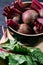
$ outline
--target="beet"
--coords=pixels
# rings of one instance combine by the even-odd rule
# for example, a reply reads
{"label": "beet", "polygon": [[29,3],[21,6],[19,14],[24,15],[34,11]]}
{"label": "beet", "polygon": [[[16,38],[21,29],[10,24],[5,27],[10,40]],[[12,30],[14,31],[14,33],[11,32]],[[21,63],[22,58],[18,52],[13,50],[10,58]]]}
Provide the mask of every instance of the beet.
{"label": "beet", "polygon": [[31,27],[30,29],[29,25],[25,24],[21,24],[18,30],[18,32],[25,34],[31,34]]}
{"label": "beet", "polygon": [[20,19],[20,15],[15,15],[12,20],[18,23],[19,23]]}
{"label": "beet", "polygon": [[36,11],[32,10],[28,10],[26,11],[22,14],[22,18],[23,22],[27,24],[31,22],[32,23],[34,23],[34,20],[38,17],[38,13]]}

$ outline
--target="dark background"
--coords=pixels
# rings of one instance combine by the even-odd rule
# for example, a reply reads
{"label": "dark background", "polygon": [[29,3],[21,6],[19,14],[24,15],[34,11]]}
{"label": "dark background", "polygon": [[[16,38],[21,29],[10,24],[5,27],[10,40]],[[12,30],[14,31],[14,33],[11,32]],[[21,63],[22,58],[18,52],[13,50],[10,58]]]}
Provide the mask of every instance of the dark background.
{"label": "dark background", "polygon": [[[6,4],[11,4],[12,1],[15,1],[13,0],[0,0],[0,38],[2,36],[2,32],[1,27],[3,24],[6,28],[5,19],[4,21],[4,16],[2,15],[3,9]],[[30,0],[22,0],[25,1],[32,1]],[[38,0],[41,1],[43,2],[43,0]]]}

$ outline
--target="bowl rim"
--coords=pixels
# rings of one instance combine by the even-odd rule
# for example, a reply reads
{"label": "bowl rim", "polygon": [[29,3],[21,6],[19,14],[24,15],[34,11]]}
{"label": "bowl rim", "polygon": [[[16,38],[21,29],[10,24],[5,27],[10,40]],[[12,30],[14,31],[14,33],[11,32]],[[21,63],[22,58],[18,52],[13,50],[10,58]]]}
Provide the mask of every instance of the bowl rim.
{"label": "bowl rim", "polygon": [[[18,34],[25,36],[29,36],[33,37],[34,36],[38,36],[43,35],[43,33],[35,34],[25,34],[18,32],[10,27],[11,26],[8,26],[12,31]],[[26,1],[28,2],[23,2],[23,4],[30,3],[31,5],[32,1]],[[7,17],[5,17],[5,22],[7,22]],[[41,2],[42,3],[43,5],[43,2]]]}
{"label": "bowl rim", "polygon": [[30,37],[35,36],[43,35],[43,33],[35,34],[26,34],[20,33],[16,31],[10,27],[9,27],[12,31],[18,34],[26,36],[32,36]]}

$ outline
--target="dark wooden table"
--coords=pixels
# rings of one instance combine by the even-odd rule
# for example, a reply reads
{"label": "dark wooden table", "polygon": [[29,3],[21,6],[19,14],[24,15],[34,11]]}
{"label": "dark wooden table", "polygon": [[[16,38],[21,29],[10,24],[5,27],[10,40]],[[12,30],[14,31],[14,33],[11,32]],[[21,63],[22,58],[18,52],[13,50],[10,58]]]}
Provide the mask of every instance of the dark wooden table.
{"label": "dark wooden table", "polygon": [[[15,1],[13,0],[0,0],[0,38],[2,36],[2,32],[1,28],[2,24],[5,28],[6,27],[5,20],[4,21],[4,16],[2,15],[4,6],[7,4],[11,4],[12,1]],[[25,1],[32,1],[30,0],[22,0]],[[39,0],[42,1],[43,1],[43,0]]]}

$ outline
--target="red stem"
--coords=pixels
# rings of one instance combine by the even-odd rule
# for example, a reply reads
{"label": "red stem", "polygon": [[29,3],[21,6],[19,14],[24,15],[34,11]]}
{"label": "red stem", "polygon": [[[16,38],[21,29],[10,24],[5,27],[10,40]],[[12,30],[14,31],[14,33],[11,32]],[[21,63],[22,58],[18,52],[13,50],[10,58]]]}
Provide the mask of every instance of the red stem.
{"label": "red stem", "polygon": [[22,0],[16,0],[21,4],[22,2]]}
{"label": "red stem", "polygon": [[18,14],[22,14],[22,12],[15,8],[14,7],[13,5],[11,8],[11,10]]}
{"label": "red stem", "polygon": [[4,9],[4,10],[6,13],[10,12],[10,6],[8,4]]}
{"label": "red stem", "polygon": [[9,50],[5,50],[2,48],[0,48],[0,51],[2,51],[6,52],[11,53]]}
{"label": "red stem", "polygon": [[3,36],[5,34],[4,27],[2,24],[2,30]]}
{"label": "red stem", "polygon": [[21,6],[19,2],[16,2],[17,6],[19,7],[20,11],[23,11],[21,12],[25,11],[25,9],[22,3],[21,2]]}
{"label": "red stem", "polygon": [[22,10],[17,1],[15,1],[12,5],[17,9],[21,11],[23,11],[23,8]]}
{"label": "red stem", "polygon": [[19,5],[21,9],[25,11],[24,6],[22,3],[22,0],[16,0],[18,1],[18,5]]}
{"label": "red stem", "polygon": [[7,12],[6,14],[4,11],[2,15],[7,16]]}
{"label": "red stem", "polygon": [[14,6],[16,5],[22,10],[20,11],[25,11],[25,8],[23,4],[18,2],[19,1],[15,1]]}
{"label": "red stem", "polygon": [[43,5],[37,0],[32,0],[32,3],[30,7],[31,8],[35,10],[39,13],[39,12],[43,7]]}
{"label": "red stem", "polygon": [[42,8],[43,8],[42,2],[41,4],[38,0],[37,0],[36,1]]}
{"label": "red stem", "polygon": [[37,6],[36,5],[35,6],[33,2],[30,7],[31,8],[38,12],[39,12],[39,10]]}
{"label": "red stem", "polygon": [[7,25],[13,28],[13,29],[18,28],[19,28],[20,24],[19,24],[15,22],[11,20],[13,19],[8,19],[7,21]]}
{"label": "red stem", "polygon": [[2,24],[2,32],[4,36],[4,38],[6,38],[5,29],[4,31],[4,26]]}
{"label": "red stem", "polygon": [[41,9],[43,5],[37,0],[33,0],[33,1],[37,7],[39,7]]}
{"label": "red stem", "polygon": [[24,9],[24,5],[19,3],[18,3],[20,7],[20,8]]}

